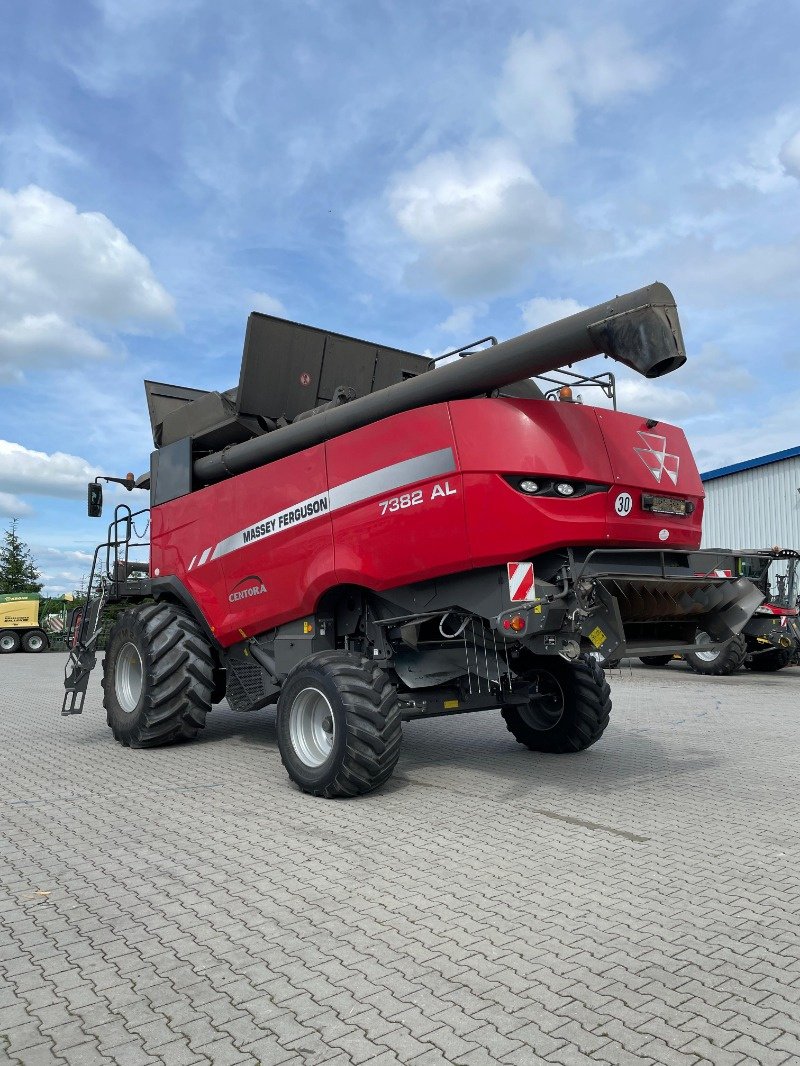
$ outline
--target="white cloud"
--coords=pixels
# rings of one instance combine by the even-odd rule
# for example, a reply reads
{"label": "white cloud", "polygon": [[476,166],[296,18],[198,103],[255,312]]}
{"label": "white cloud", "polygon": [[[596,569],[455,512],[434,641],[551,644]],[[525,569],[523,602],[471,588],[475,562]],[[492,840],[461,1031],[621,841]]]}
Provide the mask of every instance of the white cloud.
{"label": "white cloud", "polygon": [[58,562],[65,564],[71,563],[83,565],[91,564],[93,557],[91,553],[75,550],[65,550],[53,547],[36,547],[35,553],[38,560],[44,560],[48,563],[54,564]]}
{"label": "white cloud", "polygon": [[109,354],[106,344],[85,329],[88,323],[123,332],[176,327],[174,300],[154,277],[149,261],[105,215],[89,212],[80,213],[74,205],[34,185],[13,193],[0,188],[0,369],[5,368],[5,377],[18,377],[26,365],[42,361],[96,359]]}
{"label": "white cloud", "polygon": [[495,111],[502,125],[525,145],[535,148],[538,144],[561,144],[573,140],[580,107],[608,107],[630,94],[647,91],[657,83],[662,73],[661,64],[653,57],[638,52],[625,32],[617,27],[608,27],[581,41],[562,32],[551,32],[538,37],[528,32],[514,39],[510,46],[495,97]]}
{"label": "white cloud", "polygon": [[731,352],[716,343],[705,342],[696,353],[690,352],[686,364],[677,371],[682,386],[693,394],[702,394],[709,406],[714,408],[716,398],[724,394],[742,395],[755,393],[757,382],[747,368],[738,361]]}
{"label": "white cloud", "polygon": [[463,338],[465,343],[469,340],[466,335],[472,331],[476,317],[486,312],[486,305],[466,305],[454,308],[450,315],[436,328],[443,333]]}
{"label": "white cloud", "polygon": [[711,422],[698,422],[697,427],[687,427],[686,431],[699,468],[704,471],[800,445],[796,413],[800,404],[800,391],[783,391],[781,397],[770,401],[766,409],[754,409],[752,405],[735,411],[727,410],[719,412],[719,416]]}
{"label": "white cloud", "polygon": [[685,391],[643,378],[618,378],[616,384],[617,402],[620,410],[653,417],[675,420],[679,425],[689,414],[707,409],[707,396]]}
{"label": "white cloud", "polygon": [[20,122],[16,127],[5,132],[0,132],[0,146],[3,152],[5,173],[24,175],[22,182],[33,173],[48,173],[55,164],[84,168],[86,164],[84,157],[63,140],[56,136],[45,126],[38,122]]}
{"label": "white cloud", "polygon": [[740,186],[753,189],[763,194],[779,193],[792,186],[792,177],[800,177],[800,133],[797,107],[783,107],[769,119],[762,119],[743,152],[736,145],[736,159],[729,159],[726,152],[708,168],[713,182],[725,190]]}
{"label": "white cloud", "polygon": [[78,213],[76,206],[38,187],[29,186],[15,194],[0,189],[0,283],[0,306],[8,312],[37,313],[42,308],[120,326],[175,326],[173,300],[155,278],[148,260],[106,216],[95,212]]}
{"label": "white cloud", "polygon": [[54,313],[28,315],[5,324],[0,320],[0,379],[22,380],[22,368],[28,368],[39,363],[51,363],[63,359],[74,361],[102,359],[110,353],[108,346],[86,330]]}
{"label": "white cloud", "polygon": [[287,313],[286,308],[280,300],[270,294],[263,292],[250,292],[247,296],[247,304],[250,310],[267,314],[278,317],[287,318]]}
{"label": "white cloud", "polygon": [[579,312],[585,310],[585,306],[570,298],[558,298],[536,297],[521,305],[522,317],[527,329],[532,330]]}
{"label": "white cloud", "polygon": [[782,145],[779,155],[780,161],[786,173],[800,181],[800,128]]}
{"label": "white cloud", "polygon": [[670,277],[675,279],[675,290],[687,293],[686,303],[710,307],[730,307],[732,300],[755,302],[788,300],[795,303],[797,295],[797,278],[800,271],[800,240],[796,239],[785,243],[774,242],[734,248],[710,241],[686,241],[672,249],[668,258],[663,261]]}
{"label": "white cloud", "polygon": [[529,164],[539,142],[550,146],[572,140],[581,111],[611,106],[631,94],[651,89],[662,73],[658,60],[638,51],[622,29],[609,27],[577,39],[559,31],[537,36],[527,32],[512,40],[495,91],[471,124],[476,133],[472,142],[456,149],[431,152],[406,171],[397,171],[388,182],[382,212],[367,204],[347,215],[348,229],[359,259],[366,262],[371,272],[391,275],[393,262],[398,279],[421,288],[437,287],[456,299],[485,298],[514,289],[536,254],[564,239],[565,221],[562,202],[544,189]]}
{"label": "white cloud", "polygon": [[60,452],[47,453],[29,449],[17,443],[0,440],[0,485],[3,491],[59,497],[78,498],[85,495],[87,482],[94,479],[99,471],[86,460],[80,457]]}
{"label": "white cloud", "polygon": [[537,247],[552,242],[560,232],[562,223],[561,205],[546,193],[522,159],[503,142],[485,142],[461,153],[443,152],[428,157],[412,169],[393,178],[388,193],[389,208],[399,229],[421,250],[417,259],[406,268],[407,277],[424,285],[434,280],[452,295],[472,296],[499,292],[515,282]]}
{"label": "white cloud", "polygon": [[31,543],[31,550],[44,586],[43,591],[45,595],[57,596],[85,586],[90,572],[93,557],[92,553],[78,550],[68,550]]}
{"label": "white cloud", "polygon": [[32,507],[17,496],[7,492],[0,491],[0,515],[13,518],[26,516],[32,514]]}

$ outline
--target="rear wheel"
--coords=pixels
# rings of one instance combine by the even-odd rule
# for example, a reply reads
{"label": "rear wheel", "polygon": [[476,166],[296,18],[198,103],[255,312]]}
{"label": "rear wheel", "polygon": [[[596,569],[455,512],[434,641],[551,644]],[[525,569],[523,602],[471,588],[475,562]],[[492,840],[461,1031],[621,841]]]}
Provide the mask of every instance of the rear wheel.
{"label": "rear wheel", "polygon": [[22,638],[22,647],[25,652],[34,653],[39,653],[44,651],[48,646],[48,640],[46,634],[40,629],[26,631]]}
{"label": "rear wheel", "polygon": [[[687,663],[695,673],[708,675],[725,676],[733,673],[741,667],[746,655],[746,640],[741,634],[734,637],[718,649],[714,649],[686,652],[685,657]],[[702,632],[697,635],[696,642],[701,644],[713,642],[708,634]]]}
{"label": "rear wheel", "polygon": [[776,648],[756,655],[744,662],[745,668],[755,672],[775,672],[789,665],[792,659],[792,649]]}
{"label": "rear wheel", "polygon": [[9,654],[18,651],[20,646],[20,637],[18,633],[11,630],[0,631],[0,654]]}
{"label": "rear wheel", "polygon": [[389,778],[398,760],[402,736],[400,710],[395,687],[385,672],[360,655],[331,650],[310,656],[292,670],[283,684],[277,706],[278,745],[283,764],[291,779],[305,792],[327,798],[350,797],[374,791]]}
{"label": "rear wheel", "polygon": [[183,610],[171,604],[162,603],[136,607],[125,611],[111,630],[103,666],[104,705],[108,723],[117,741],[129,747],[152,747],[192,738],[204,727],[207,713],[210,709],[213,686],[214,655],[197,623]]}
{"label": "rear wheel", "polygon": [[599,740],[608,724],[611,707],[610,690],[601,667],[594,658],[587,656],[572,662],[557,658],[539,660],[538,664],[520,676],[532,686],[528,704],[508,706],[501,711],[507,727],[517,741],[534,751],[554,753],[573,753],[587,748]]}
{"label": "rear wheel", "polygon": [[657,667],[663,667],[669,664],[672,660],[673,655],[640,656],[640,662],[646,666]]}

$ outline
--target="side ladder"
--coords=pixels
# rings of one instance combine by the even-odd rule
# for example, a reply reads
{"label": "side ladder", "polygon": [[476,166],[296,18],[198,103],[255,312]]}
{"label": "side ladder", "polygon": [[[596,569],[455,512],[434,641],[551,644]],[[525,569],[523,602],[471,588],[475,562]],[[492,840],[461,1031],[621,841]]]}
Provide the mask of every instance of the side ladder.
{"label": "side ladder", "polygon": [[65,668],[65,692],[61,712],[63,716],[81,714],[91,673],[97,662],[97,646],[103,609],[110,602],[116,602],[131,594],[140,598],[149,592],[149,579],[141,578],[131,581],[131,570],[147,570],[147,564],[129,561],[129,549],[149,547],[149,542],[142,540],[133,541],[133,536],[139,536],[135,529],[134,520],[147,514],[149,527],[149,507],[133,513],[127,505],[121,504],[115,508],[114,520],[109,524],[107,541],[96,546],[87,591],[87,599],[76,627]]}

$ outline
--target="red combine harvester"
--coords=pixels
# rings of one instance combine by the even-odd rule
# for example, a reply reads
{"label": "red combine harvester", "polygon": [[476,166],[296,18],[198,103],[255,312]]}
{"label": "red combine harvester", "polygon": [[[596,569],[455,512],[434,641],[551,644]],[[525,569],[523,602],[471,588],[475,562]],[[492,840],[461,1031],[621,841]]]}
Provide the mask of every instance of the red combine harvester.
{"label": "red combine harvester", "polygon": [[[683,432],[655,419],[567,402],[568,390],[541,391],[531,379],[601,352],[652,379],[673,371],[686,360],[671,291],[658,283],[511,340],[468,353],[438,367],[430,359],[254,313],[248,321],[239,385],[224,394],[145,382],[155,446],[149,475],[115,480],[150,489],[149,566],[133,559],[141,513],[118,505],[106,542],[98,547],[78,639],[67,666],[63,714],[80,714],[96,652],[99,619],[106,603],[130,603],[113,626],[104,661],[104,707],[116,740],[135,748],[195,737],[212,705],[225,697],[235,711],[253,711],[277,700],[277,741],[287,773],[304,791],[327,797],[363,794],[386,782],[397,762],[404,720],[499,708],[513,737],[534,751],[575,752],[596,742],[607,725],[611,704],[600,662],[626,655],[657,655],[696,648],[698,635],[720,645],[739,633],[763,596],[747,579],[697,575],[703,488]],[[89,486],[90,514],[99,514],[103,496],[98,482]],[[612,374],[579,380],[610,389]]]}

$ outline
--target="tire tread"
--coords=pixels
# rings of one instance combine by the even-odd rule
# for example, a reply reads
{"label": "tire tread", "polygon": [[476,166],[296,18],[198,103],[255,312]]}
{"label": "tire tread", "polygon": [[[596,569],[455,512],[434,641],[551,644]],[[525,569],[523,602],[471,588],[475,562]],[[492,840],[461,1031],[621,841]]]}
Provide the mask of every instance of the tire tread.
{"label": "tire tread", "polygon": [[390,777],[399,758],[402,735],[401,715],[395,687],[383,669],[376,666],[368,659],[350,652],[326,651],[311,656],[298,665],[287,677],[283,687],[289,684],[293,676],[310,669],[318,671],[335,686],[345,708],[347,734],[343,759],[333,776],[324,783],[309,786],[298,781],[281,746],[281,760],[288,773],[308,793],[325,798],[352,797],[368,793],[379,787]]}
{"label": "tire tread", "polygon": [[563,723],[551,730],[543,731],[534,729],[526,723],[514,707],[505,708],[501,712],[508,730],[518,742],[530,750],[557,754],[574,753],[584,750],[598,741],[608,725],[612,708],[610,690],[603,669],[594,658],[583,656],[570,664],[569,684],[564,686],[566,704]]}
{"label": "tire tread", "polygon": [[706,662],[697,658],[693,652],[686,652],[685,659],[690,668],[696,673],[713,676],[726,676],[738,671],[744,662],[747,652],[746,638],[740,633],[723,646],[718,657],[712,662]]}
{"label": "tire tread", "polygon": [[136,713],[136,724],[121,721],[109,705],[114,696],[113,679],[107,671],[108,653],[104,659],[102,681],[107,720],[117,741],[124,745],[137,748],[153,747],[194,738],[205,725],[206,716],[211,707],[211,695],[213,687],[214,654],[196,622],[181,608],[171,603],[162,602],[128,609],[119,617],[109,639],[109,648],[113,647],[114,637],[126,630],[138,635],[149,654],[149,667],[146,671],[146,698],[142,711]]}

